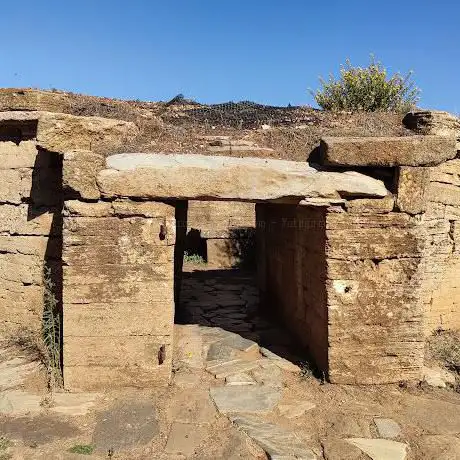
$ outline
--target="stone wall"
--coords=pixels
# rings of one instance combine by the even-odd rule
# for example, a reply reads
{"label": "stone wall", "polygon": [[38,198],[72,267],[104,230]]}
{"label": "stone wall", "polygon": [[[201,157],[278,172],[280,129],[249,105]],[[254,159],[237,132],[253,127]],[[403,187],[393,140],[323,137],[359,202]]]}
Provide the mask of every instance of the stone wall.
{"label": "stone wall", "polygon": [[[258,266],[263,272],[263,297],[280,316],[302,345],[306,348],[321,372],[328,376],[329,380],[336,383],[385,383],[418,378],[423,359],[422,306],[419,293],[422,270],[424,232],[422,225],[408,215],[391,211],[391,202],[384,200],[357,200],[347,211],[340,207],[321,208],[286,206],[258,205],[257,216],[258,237],[264,240]],[[372,201],[376,202],[372,212]]]}
{"label": "stone wall", "polygon": [[64,380],[67,389],[100,389],[109,386],[131,386],[146,387],[154,383],[168,383],[171,369],[174,311],[174,270],[175,212],[174,206],[154,202],[141,203],[124,200],[111,202],[84,203],[79,201],[67,201],[65,207],[63,241],[64,278],[63,283],[64,315]]}
{"label": "stone wall", "polygon": [[460,328],[460,159],[454,159],[431,169],[426,193],[428,202],[425,216],[427,228],[427,273],[424,299],[426,312],[425,327],[426,335],[439,328],[444,329],[451,329]]}
{"label": "stone wall", "polygon": [[187,223],[187,245],[186,249],[189,254],[201,255],[211,267],[226,268],[236,266],[246,262],[250,263],[253,256],[255,231],[255,203],[233,202],[196,201],[189,201]]}
{"label": "stone wall", "polygon": [[56,297],[60,302],[61,268],[61,250],[62,244],[61,233],[62,221],[61,217],[62,197],[62,161],[58,154],[46,151],[37,146],[33,130],[28,130],[26,137],[17,126],[4,123],[2,127],[3,136],[0,144],[0,335],[8,339],[23,335],[40,334],[43,310],[44,282],[45,264],[47,273],[56,286]]}
{"label": "stone wall", "polygon": [[300,344],[306,348],[318,366],[325,371],[328,367],[327,344],[328,321],[326,303],[326,240],[325,236],[326,214],[325,208],[314,208],[301,206],[257,204],[256,208],[257,212],[257,264],[262,307],[270,310],[272,314],[278,314],[286,325],[296,336]]}

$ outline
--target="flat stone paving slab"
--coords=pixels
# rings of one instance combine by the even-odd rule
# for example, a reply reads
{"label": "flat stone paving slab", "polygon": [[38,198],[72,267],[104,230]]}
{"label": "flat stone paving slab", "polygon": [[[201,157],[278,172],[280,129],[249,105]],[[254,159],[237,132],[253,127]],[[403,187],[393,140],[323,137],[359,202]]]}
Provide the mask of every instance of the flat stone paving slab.
{"label": "flat stone paving slab", "polygon": [[250,371],[258,367],[258,361],[233,360],[233,361],[220,364],[208,367],[206,370],[217,378],[225,378],[232,375],[237,374],[244,372]]}
{"label": "flat stone paving slab", "polygon": [[303,445],[295,433],[279,426],[254,417],[237,415],[230,416],[230,420],[241,430],[253,439],[270,457],[270,459],[288,459],[315,460],[317,457],[312,450]]}
{"label": "flat stone paving slab", "polygon": [[368,455],[373,460],[405,460],[407,453],[407,445],[399,442],[382,439],[352,438],[346,440],[360,449]]}
{"label": "flat stone paving slab", "polygon": [[165,452],[171,454],[185,455],[187,457],[191,456],[195,450],[205,439],[208,433],[208,428],[191,423],[175,422],[172,425],[171,430],[169,434],[167,443],[165,448]]}
{"label": "flat stone paving slab", "polygon": [[374,418],[374,422],[376,426],[379,436],[383,438],[390,439],[397,438],[401,433],[401,428],[398,423],[393,420],[389,418]]}
{"label": "flat stone paving slab", "polygon": [[223,387],[215,387],[210,389],[211,396],[220,412],[224,414],[238,412],[246,413],[267,414],[271,412],[279,401],[281,397],[281,392],[278,388],[259,386],[247,386],[243,387],[233,386],[227,386]]}
{"label": "flat stone paving slab", "polygon": [[33,417],[28,416],[11,418],[7,417],[0,419],[0,433],[9,439],[19,439],[27,446],[36,446],[45,444],[57,439],[62,439],[76,437],[81,433],[79,429],[72,424],[65,421],[60,418],[46,415]]}
{"label": "flat stone paving slab", "polygon": [[42,396],[33,394],[18,390],[8,390],[0,393],[0,414],[13,416],[33,414],[39,413],[42,409],[41,404],[42,400]]}
{"label": "flat stone paving slab", "polygon": [[254,385],[257,383],[256,382],[253,377],[246,373],[239,373],[241,374],[236,374],[226,377],[225,381],[227,385],[234,386],[250,385]]}
{"label": "flat stone paving slab", "polygon": [[96,424],[93,435],[92,443],[99,450],[106,450],[110,449],[119,450],[129,449],[144,445],[150,442],[159,432],[159,426],[156,417],[156,410],[152,402],[148,400],[126,400],[117,403],[105,411],[98,414],[96,420]]}

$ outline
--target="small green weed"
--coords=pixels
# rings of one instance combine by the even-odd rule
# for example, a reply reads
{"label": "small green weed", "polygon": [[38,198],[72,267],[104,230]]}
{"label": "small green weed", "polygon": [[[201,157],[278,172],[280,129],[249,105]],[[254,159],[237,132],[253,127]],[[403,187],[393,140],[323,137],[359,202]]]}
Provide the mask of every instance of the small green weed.
{"label": "small green weed", "polygon": [[69,449],[69,452],[79,454],[86,455],[90,455],[92,454],[94,450],[94,446],[90,445],[75,445]]}
{"label": "small green weed", "polygon": [[206,264],[206,262],[203,257],[197,254],[189,254],[186,250],[184,253],[184,262],[186,262],[196,264]]}

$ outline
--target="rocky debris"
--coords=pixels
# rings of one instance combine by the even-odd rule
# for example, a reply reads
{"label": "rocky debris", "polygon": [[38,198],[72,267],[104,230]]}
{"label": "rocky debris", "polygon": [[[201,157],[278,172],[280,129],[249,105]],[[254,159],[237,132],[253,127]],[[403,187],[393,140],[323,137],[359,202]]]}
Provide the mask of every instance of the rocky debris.
{"label": "rocky debris", "polygon": [[117,402],[110,408],[97,414],[95,427],[92,440],[92,444],[98,449],[106,452],[110,449],[116,450],[121,450],[133,448],[149,443],[159,432],[159,427],[157,419],[155,406],[151,400],[138,400],[125,400]]}
{"label": "rocky debris", "polygon": [[281,393],[279,389],[271,387],[259,386],[251,386],[243,388],[232,386],[227,386],[223,387],[214,387],[210,389],[210,394],[219,411],[225,414],[238,412],[260,414],[267,414],[274,410],[281,397]]}
{"label": "rocky debris", "polygon": [[379,437],[387,439],[393,439],[399,437],[401,433],[401,428],[398,423],[393,420],[389,418],[382,418],[374,418],[374,422],[376,426]]}
{"label": "rocky debris", "polygon": [[[381,181],[353,171],[337,172],[319,171],[306,163],[256,158],[215,157],[202,155],[158,154],[120,154],[108,157],[106,161],[107,169],[98,173],[97,182],[103,196],[108,197],[135,197],[149,199],[162,199],[166,198],[187,199],[254,200],[286,200],[290,202],[297,202],[307,197],[367,196],[383,197],[389,194]],[[200,181],[195,180],[200,176]]]}
{"label": "rocky debris", "polygon": [[373,460],[405,460],[407,455],[407,445],[403,443],[388,440],[380,439],[350,438],[346,440],[360,449],[368,455]]}
{"label": "rocky debris", "polygon": [[303,415],[307,412],[315,408],[317,404],[307,401],[303,401],[301,402],[297,402],[289,404],[282,404],[278,405],[278,410],[280,414],[285,417],[290,419],[299,417]]}
{"label": "rocky debris", "polygon": [[315,460],[317,457],[312,450],[308,449],[304,445],[294,433],[277,425],[270,423],[255,417],[237,414],[229,417],[232,422],[249,436],[269,455],[270,459],[284,459]]}
{"label": "rocky debris", "polygon": [[433,366],[429,367],[423,366],[423,380],[430,386],[434,387],[445,388],[449,385],[453,386],[457,382],[454,374],[438,366]]}
{"label": "rocky debris", "polygon": [[430,166],[439,164],[456,157],[456,142],[454,137],[432,136],[408,136],[406,137],[359,137],[354,138],[350,137],[322,138],[320,148],[322,157],[324,162],[329,165],[386,167],[401,166]]}

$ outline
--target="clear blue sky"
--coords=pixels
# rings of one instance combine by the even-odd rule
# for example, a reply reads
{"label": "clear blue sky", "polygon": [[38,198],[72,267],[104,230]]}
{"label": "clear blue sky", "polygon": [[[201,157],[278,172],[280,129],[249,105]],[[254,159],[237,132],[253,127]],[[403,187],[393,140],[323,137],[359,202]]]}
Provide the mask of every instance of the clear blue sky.
{"label": "clear blue sky", "polygon": [[23,0],[2,2],[0,36],[0,86],[52,88],[119,98],[149,100],[167,100],[180,93],[207,103],[235,100],[251,100],[273,104],[313,104],[307,89],[318,87],[318,76],[337,70],[348,56],[355,65],[366,65],[371,52],[392,71],[414,70],[416,81],[423,91],[420,106],[460,112],[460,0],[421,0],[417,1],[373,0],[313,0],[129,0]]}

